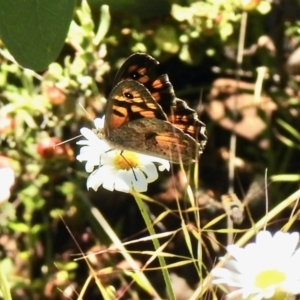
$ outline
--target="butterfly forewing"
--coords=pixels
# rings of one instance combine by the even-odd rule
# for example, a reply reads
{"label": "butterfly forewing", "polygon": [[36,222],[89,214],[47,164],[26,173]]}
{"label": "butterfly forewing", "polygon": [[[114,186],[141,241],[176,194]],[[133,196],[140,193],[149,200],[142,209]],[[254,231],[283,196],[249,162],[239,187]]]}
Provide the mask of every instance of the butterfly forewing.
{"label": "butterfly forewing", "polygon": [[110,143],[113,148],[138,152],[167,159],[175,163],[180,163],[182,160],[185,164],[198,158],[199,154],[198,145],[193,138],[187,135],[181,130],[177,128],[167,121],[167,117],[159,105],[153,98],[148,90],[141,84],[133,80],[124,80],[115,86],[110,94],[105,118],[104,133],[104,138]]}
{"label": "butterfly forewing", "polygon": [[140,118],[152,118],[165,120],[167,119],[165,114],[155,100],[154,100],[149,92],[144,86],[133,80],[125,80],[116,85],[110,93],[105,116],[105,122],[104,129],[106,136],[109,136],[113,130],[122,126],[127,123]]}

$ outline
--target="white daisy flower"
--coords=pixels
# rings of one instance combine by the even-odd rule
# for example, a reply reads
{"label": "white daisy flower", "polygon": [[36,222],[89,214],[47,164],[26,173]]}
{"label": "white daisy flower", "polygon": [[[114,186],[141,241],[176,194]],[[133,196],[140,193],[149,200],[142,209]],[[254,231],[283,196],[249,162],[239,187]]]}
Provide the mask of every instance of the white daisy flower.
{"label": "white daisy flower", "polygon": [[256,243],[249,243],[243,248],[233,245],[228,245],[227,250],[231,257],[230,259],[221,258],[224,262],[224,267],[220,268],[216,267],[211,272],[214,279],[211,283],[225,286],[228,290],[227,299],[250,299],[254,300],[269,299],[289,299],[289,297],[300,293],[300,248],[297,248],[299,241],[299,232],[294,232],[290,234],[279,231],[272,236],[270,232],[266,231],[262,231],[257,234]]}
{"label": "white daisy flower", "polygon": [[[161,164],[157,167],[159,171],[170,170],[170,163],[166,160],[160,158],[139,154],[131,151],[113,150],[111,148],[105,141],[100,139],[95,132],[87,128],[82,128],[81,133],[87,140],[78,141],[77,144],[81,145],[80,154],[76,157],[80,161],[86,161],[85,169],[89,173],[93,173],[88,177],[87,184],[87,189],[91,188],[96,191],[101,185],[106,189],[111,191],[115,190],[128,193],[134,191],[139,192],[143,192],[147,191],[148,183],[155,181],[158,177],[158,172],[155,163]],[[96,129],[103,129],[104,118],[94,120]]]}
{"label": "white daisy flower", "polygon": [[12,169],[9,167],[2,167],[4,168],[0,168],[0,203],[8,200],[10,196],[11,192],[10,191],[11,187],[14,185],[15,181],[15,177],[13,169]]}

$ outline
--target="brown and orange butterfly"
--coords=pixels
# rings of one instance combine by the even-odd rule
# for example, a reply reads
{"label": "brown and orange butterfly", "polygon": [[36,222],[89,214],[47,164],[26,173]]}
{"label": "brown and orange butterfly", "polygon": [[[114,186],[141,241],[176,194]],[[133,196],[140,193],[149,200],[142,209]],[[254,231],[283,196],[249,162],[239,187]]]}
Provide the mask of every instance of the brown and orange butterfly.
{"label": "brown and orange butterfly", "polygon": [[143,53],[136,53],[129,57],[122,66],[115,77],[114,84],[115,86],[109,95],[105,117],[104,129],[101,137],[103,138],[114,148],[133,151],[166,159],[174,163],[190,163],[198,159],[204,148],[207,138],[205,132],[205,126],[198,118],[196,112],[187,105],[183,100],[176,98],[173,88],[166,74],[157,75],[157,71],[156,67],[158,63],[155,59],[148,55]]}

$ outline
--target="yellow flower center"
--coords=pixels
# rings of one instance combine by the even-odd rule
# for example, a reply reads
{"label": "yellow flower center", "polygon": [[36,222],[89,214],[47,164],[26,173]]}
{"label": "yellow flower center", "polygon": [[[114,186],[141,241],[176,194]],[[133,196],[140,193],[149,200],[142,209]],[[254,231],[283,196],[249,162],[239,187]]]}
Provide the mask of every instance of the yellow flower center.
{"label": "yellow flower center", "polygon": [[286,277],[285,273],[274,269],[275,270],[267,270],[263,271],[256,276],[255,282],[255,286],[263,289],[268,287],[272,285],[276,285],[282,283],[286,278]]}
{"label": "yellow flower center", "polygon": [[115,165],[117,169],[128,170],[129,170],[136,167],[140,164],[137,154],[135,152],[127,151],[123,151],[116,154],[114,158],[114,165]]}

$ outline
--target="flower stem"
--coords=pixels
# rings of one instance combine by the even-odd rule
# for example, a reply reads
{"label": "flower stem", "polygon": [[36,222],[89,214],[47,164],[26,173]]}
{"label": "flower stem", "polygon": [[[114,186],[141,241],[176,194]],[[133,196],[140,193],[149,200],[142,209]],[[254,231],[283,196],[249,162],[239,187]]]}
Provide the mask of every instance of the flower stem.
{"label": "flower stem", "polygon": [[[143,201],[138,195],[134,193],[133,195],[140,210],[147,227],[148,230],[151,236],[153,236],[153,239],[152,239],[155,250],[158,251],[160,247],[160,245],[159,241],[155,236],[156,232],[155,231],[150,217],[145,205]],[[158,254],[158,259],[161,267],[164,279],[166,285],[166,289],[170,300],[175,300],[175,296],[172,288],[171,281],[164,257],[159,255]]]}

